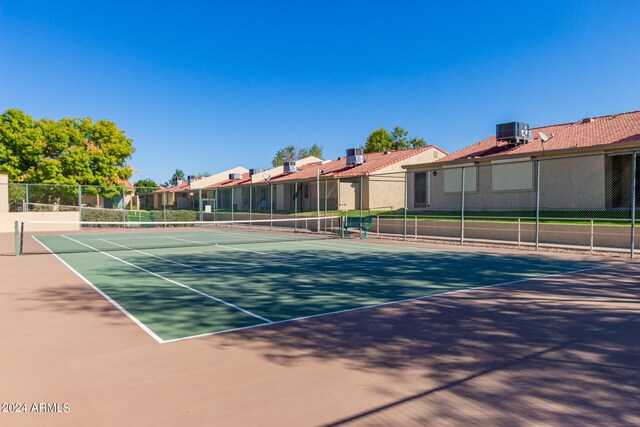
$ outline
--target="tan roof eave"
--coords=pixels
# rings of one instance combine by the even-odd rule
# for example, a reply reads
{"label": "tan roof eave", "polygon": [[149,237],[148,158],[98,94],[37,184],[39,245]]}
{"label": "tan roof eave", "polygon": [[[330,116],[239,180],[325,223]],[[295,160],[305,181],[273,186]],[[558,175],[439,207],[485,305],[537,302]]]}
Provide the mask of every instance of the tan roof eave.
{"label": "tan roof eave", "polygon": [[632,142],[612,144],[603,144],[595,146],[584,147],[554,150],[549,150],[523,153],[498,155],[493,155],[481,157],[465,157],[449,161],[434,162],[410,165],[403,166],[404,169],[409,170],[439,169],[445,166],[472,162],[481,163],[487,163],[491,161],[513,158],[524,157],[545,158],[573,154],[581,154],[609,152],[628,150],[636,148],[640,151],[640,141],[632,141]]}

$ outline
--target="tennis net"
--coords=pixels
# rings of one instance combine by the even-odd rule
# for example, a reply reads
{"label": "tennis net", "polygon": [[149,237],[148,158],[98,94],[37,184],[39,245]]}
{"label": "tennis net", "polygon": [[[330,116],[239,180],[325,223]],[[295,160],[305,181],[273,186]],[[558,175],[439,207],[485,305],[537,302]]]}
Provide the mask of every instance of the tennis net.
{"label": "tennis net", "polygon": [[181,247],[229,246],[307,240],[341,238],[341,216],[326,216],[324,217],[307,217],[251,220],[205,221],[145,222],[73,221],[24,221],[16,224],[15,239],[15,254],[103,252],[115,251]]}

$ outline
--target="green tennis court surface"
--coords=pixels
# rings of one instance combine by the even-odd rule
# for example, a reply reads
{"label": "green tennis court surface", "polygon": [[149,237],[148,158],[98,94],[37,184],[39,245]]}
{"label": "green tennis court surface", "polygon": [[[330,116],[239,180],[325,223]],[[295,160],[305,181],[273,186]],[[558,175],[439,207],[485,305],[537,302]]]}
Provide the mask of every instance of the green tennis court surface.
{"label": "green tennis court surface", "polygon": [[347,239],[327,240],[307,239],[302,236],[282,241],[239,229],[156,231],[152,233],[103,232],[35,235],[36,239],[115,304],[159,342],[163,342],[298,319],[457,291],[502,284],[550,275],[565,274],[596,267],[593,263],[517,255],[501,255],[467,252],[440,251]]}

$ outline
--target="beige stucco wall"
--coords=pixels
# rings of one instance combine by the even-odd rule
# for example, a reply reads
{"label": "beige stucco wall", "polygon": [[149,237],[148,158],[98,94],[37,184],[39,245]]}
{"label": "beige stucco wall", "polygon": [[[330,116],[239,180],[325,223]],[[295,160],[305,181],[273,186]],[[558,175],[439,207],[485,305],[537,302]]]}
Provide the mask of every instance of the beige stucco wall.
{"label": "beige stucco wall", "polygon": [[14,231],[16,221],[56,221],[75,222],[70,224],[37,224],[37,231],[61,231],[78,230],[79,226],[80,216],[79,212],[0,212],[0,232],[10,232]]}
{"label": "beige stucco wall", "polygon": [[8,176],[4,174],[0,174],[0,213],[7,212],[9,211],[8,188]]}
{"label": "beige stucco wall", "polygon": [[357,177],[355,178],[341,178],[339,185],[339,197],[338,210],[346,210],[359,209],[359,178]]}
{"label": "beige stucco wall", "polygon": [[216,174],[192,181],[190,185],[191,189],[198,189],[213,185],[219,182],[221,182],[229,179],[229,174],[238,173],[249,173],[248,169],[243,167],[237,167],[227,170],[223,171]]}
{"label": "beige stucco wall", "polygon": [[429,163],[443,157],[444,153],[434,148],[431,148],[408,159],[377,171],[365,179],[363,196],[364,200],[363,204],[365,209],[377,210],[396,209],[404,208],[404,182],[405,170],[403,166],[415,164]]}
{"label": "beige stucco wall", "polygon": [[605,156],[590,156],[588,157],[581,157],[546,160],[540,161],[540,203],[541,209],[551,209],[559,207],[569,209],[601,210],[606,208],[605,185]]}
{"label": "beige stucco wall", "polygon": [[[604,156],[590,156],[559,159],[545,159],[540,162],[540,209],[584,210],[591,209],[597,210],[605,208],[605,171]],[[536,209],[536,195],[535,186],[529,190],[494,191],[492,187],[492,164],[483,164],[473,168],[467,168],[465,173],[477,173],[477,191],[465,193],[465,210],[490,211]],[[455,211],[461,208],[461,193],[444,193],[444,174],[442,169],[437,169],[435,177],[432,170],[427,171],[430,188],[430,210],[445,211]],[[414,184],[413,171],[409,173],[408,189],[409,209],[414,208]],[[534,182],[536,178],[535,171],[533,177]]]}

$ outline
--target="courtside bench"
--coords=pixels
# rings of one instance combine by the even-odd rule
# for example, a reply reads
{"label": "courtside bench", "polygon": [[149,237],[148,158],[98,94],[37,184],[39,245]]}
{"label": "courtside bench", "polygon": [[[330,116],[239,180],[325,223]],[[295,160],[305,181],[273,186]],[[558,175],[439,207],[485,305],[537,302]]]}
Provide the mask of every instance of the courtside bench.
{"label": "courtside bench", "polygon": [[370,216],[366,217],[347,217],[343,225],[343,237],[349,237],[349,229],[357,229],[363,233],[363,238],[367,238],[367,233],[370,229],[373,223],[374,218]]}

